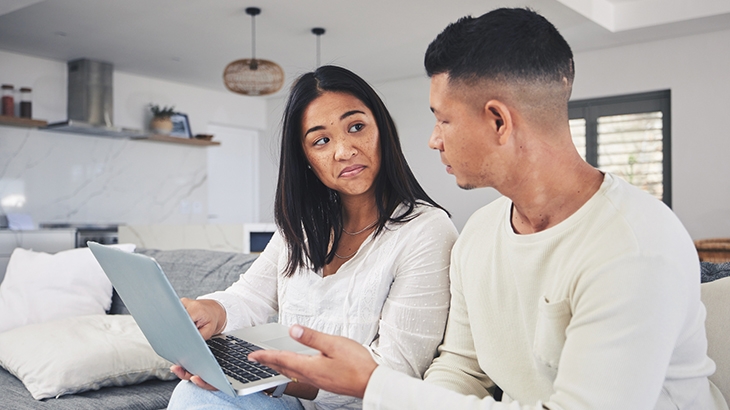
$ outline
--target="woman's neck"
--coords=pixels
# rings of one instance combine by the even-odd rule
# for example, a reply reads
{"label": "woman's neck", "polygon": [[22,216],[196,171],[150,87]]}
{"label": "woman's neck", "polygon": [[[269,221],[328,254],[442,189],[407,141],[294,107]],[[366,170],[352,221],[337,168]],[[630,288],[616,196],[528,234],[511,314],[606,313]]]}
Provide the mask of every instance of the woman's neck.
{"label": "woman's neck", "polygon": [[374,195],[369,195],[368,198],[359,197],[355,198],[342,198],[343,214],[343,227],[346,231],[355,232],[374,224],[378,219],[379,215]]}

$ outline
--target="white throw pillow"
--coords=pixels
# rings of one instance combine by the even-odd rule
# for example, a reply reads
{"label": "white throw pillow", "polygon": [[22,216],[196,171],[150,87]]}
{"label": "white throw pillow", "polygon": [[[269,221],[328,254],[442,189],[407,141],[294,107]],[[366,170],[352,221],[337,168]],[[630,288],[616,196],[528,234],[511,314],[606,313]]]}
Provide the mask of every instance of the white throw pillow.
{"label": "white throw pillow", "polygon": [[[11,255],[4,278],[0,286],[0,333],[20,326],[80,315],[103,314],[111,307],[112,285],[91,252],[88,248],[78,248],[51,254],[16,248]],[[127,252],[133,252],[135,248],[134,244],[113,245]]]}
{"label": "white throw pillow", "polygon": [[169,370],[171,363],[157,355],[147,341],[132,317],[128,315],[92,315],[72,317],[50,322],[25,326],[0,334],[0,364],[23,382],[35,400],[102,388],[106,386],[120,386],[139,383],[152,378],[171,380],[176,378]]}

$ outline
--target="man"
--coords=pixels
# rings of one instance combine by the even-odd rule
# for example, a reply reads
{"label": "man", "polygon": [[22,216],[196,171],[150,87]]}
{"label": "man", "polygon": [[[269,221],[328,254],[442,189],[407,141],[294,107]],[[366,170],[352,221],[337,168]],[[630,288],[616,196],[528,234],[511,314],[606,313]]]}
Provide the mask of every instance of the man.
{"label": "man", "polygon": [[[567,108],[574,75],[572,51],[553,25],[536,13],[523,9],[498,9],[477,18],[464,18],[446,28],[429,46],[424,63],[431,80],[430,104],[437,121],[429,145],[440,151],[442,160],[461,188],[493,187],[505,196],[480,209],[469,219],[451,254],[451,310],[439,354],[421,381],[375,365],[363,347],[345,339],[328,336],[297,326],[291,327],[292,336],[322,352],[321,356],[301,357],[279,352],[258,352],[250,356],[298,380],[329,390],[364,398],[364,408],[403,409],[417,408],[662,409],[728,409],[720,393],[706,378],[714,372],[714,363],[706,356],[705,311],[700,301],[699,263],[690,237],[672,212],[664,204],[616,177],[594,169],[581,159],[571,141]],[[496,384],[504,391],[506,403],[497,403],[489,394]]]}

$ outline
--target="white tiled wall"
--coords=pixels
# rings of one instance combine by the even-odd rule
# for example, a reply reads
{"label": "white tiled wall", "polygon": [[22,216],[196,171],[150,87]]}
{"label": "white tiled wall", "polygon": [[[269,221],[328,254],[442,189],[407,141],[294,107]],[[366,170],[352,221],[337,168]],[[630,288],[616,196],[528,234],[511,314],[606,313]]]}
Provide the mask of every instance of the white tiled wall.
{"label": "white tiled wall", "polygon": [[176,224],[205,223],[207,219],[207,165],[205,148],[147,141],[139,141],[47,132],[31,129],[0,126],[0,193],[3,198],[20,198],[20,202],[2,204],[6,213],[23,213],[31,216],[35,224],[44,223],[153,223]]}

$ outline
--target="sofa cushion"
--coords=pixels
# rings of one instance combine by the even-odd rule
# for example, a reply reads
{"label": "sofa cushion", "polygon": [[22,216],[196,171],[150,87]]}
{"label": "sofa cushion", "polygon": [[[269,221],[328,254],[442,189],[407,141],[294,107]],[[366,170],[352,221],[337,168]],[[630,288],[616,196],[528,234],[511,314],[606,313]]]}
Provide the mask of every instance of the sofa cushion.
{"label": "sofa cushion", "polygon": [[0,368],[0,409],[27,410],[96,410],[103,409],[126,410],[152,410],[165,409],[173,390],[177,386],[178,380],[166,381],[154,379],[135,385],[118,387],[114,386],[92,391],[46,399],[38,401],[33,398],[22,382],[4,369]]}
{"label": "sofa cushion", "polygon": [[89,390],[95,390],[105,386],[119,386],[139,383],[151,378],[176,379],[169,369],[171,364],[157,355],[147,341],[131,316],[123,315],[91,315],[66,318],[55,321],[24,326],[0,334],[0,365],[21,380],[32,396],[37,400]]}
{"label": "sofa cushion", "polygon": [[730,262],[723,263],[701,262],[701,283],[711,282],[712,281],[729,276],[730,276]]}
{"label": "sofa cushion", "polygon": [[715,361],[717,369],[710,379],[720,390],[728,403],[730,403],[730,349],[728,349],[728,341],[730,341],[730,276],[710,282],[701,284],[702,300],[707,310],[706,325],[706,330],[708,342],[708,356]]}
{"label": "sofa cushion", "polygon": [[[97,314],[104,314],[110,307],[112,296],[112,285],[88,248],[78,248],[52,254],[17,248],[11,254],[4,280],[0,285],[0,333],[20,326],[74,316]],[[114,246],[131,253],[135,248],[134,244],[114,245]]]}
{"label": "sofa cushion", "polygon": [[[167,250],[139,249],[135,252],[152,257],[159,263],[179,297],[185,297],[193,299],[201,295],[225,289],[239,279],[240,275],[248,269],[258,255],[205,250]],[[129,313],[118,295],[114,292],[110,314],[125,314]]]}

